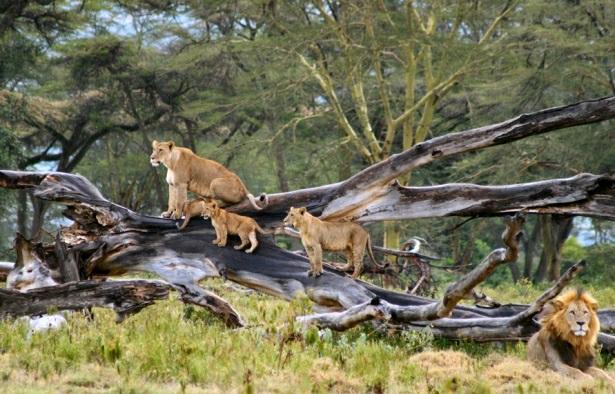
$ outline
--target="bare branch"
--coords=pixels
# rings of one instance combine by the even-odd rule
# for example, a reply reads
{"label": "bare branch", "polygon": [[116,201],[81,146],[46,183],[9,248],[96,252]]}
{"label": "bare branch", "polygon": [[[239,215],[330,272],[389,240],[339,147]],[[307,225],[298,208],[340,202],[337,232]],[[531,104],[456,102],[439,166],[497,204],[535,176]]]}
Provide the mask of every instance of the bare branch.
{"label": "bare branch", "polygon": [[319,327],[324,327],[339,331],[343,331],[369,320],[378,320],[385,321],[390,319],[391,317],[386,308],[378,297],[371,300],[371,301],[354,306],[344,311],[340,312],[323,313],[297,317],[296,320],[306,328],[310,325],[315,325]]}
{"label": "bare branch", "polygon": [[511,324],[518,324],[527,319],[531,319],[534,315],[540,312],[547,303],[559,295],[559,294],[569,282],[581,272],[586,266],[586,262],[583,260],[574,265],[565,272],[552,287],[546,291],[525,310],[517,315],[511,320]]}

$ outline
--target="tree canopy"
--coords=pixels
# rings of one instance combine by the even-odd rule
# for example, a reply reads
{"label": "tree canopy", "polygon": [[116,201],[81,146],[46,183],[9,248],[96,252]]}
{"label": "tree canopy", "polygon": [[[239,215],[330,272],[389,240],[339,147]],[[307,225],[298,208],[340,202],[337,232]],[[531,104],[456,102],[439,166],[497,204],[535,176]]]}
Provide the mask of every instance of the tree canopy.
{"label": "tree canopy", "polygon": [[[19,0],[0,6],[0,165],[5,168],[55,170],[81,173],[91,179],[110,200],[142,213],[158,214],[166,200],[165,176],[148,165],[151,139],[171,139],[234,169],[253,191],[270,193],[341,181],[363,168],[424,141],[447,133],[502,121],[520,113],[615,94],[613,47],[615,12],[608,1],[409,1],[287,1],[94,0],[79,2],[60,0]],[[571,176],[584,172],[609,173],[615,168],[615,145],[604,142],[613,138],[612,120],[444,159],[399,178],[402,183],[419,186],[451,182],[505,184]],[[615,230],[610,222],[549,216],[529,219],[522,263],[513,277],[556,278],[546,269],[571,233],[581,240],[583,253],[595,253],[592,244],[609,243]],[[462,266],[498,241],[483,218],[458,227],[459,219],[407,221],[395,224],[400,240],[417,235],[430,240],[439,255],[447,257],[451,265]],[[26,234],[45,236],[44,223],[63,223],[58,212],[23,193],[1,193],[3,249],[8,249],[8,238],[18,229]],[[386,231],[381,224],[369,228],[377,240]]]}

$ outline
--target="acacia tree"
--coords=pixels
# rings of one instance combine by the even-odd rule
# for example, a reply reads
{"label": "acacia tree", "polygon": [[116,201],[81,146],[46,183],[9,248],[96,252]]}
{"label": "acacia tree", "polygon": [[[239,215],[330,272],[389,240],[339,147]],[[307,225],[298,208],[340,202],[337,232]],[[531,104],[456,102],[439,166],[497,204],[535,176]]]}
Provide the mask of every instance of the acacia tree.
{"label": "acacia tree", "polygon": [[[290,51],[309,72],[318,84],[345,139],[365,162],[372,164],[389,157],[396,149],[405,150],[424,141],[432,125],[438,105],[467,76],[491,61],[497,54],[502,22],[515,8],[515,2],[509,1],[494,4],[471,6],[465,3],[451,2],[435,2],[416,4],[412,1],[399,3],[387,2],[373,2],[317,1],[281,6],[271,10],[272,24],[292,43]],[[385,246],[399,247],[399,233],[394,223],[385,226]],[[404,184],[409,181],[410,172],[399,179]],[[303,30],[297,28],[297,24],[303,24]]]}

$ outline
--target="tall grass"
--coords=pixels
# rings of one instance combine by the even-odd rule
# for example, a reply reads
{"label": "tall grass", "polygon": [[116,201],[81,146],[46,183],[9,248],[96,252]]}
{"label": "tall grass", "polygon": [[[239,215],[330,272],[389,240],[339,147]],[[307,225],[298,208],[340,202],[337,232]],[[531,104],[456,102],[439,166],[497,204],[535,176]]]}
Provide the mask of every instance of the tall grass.
{"label": "tall grass", "polygon": [[[546,371],[539,371],[524,361],[525,345],[520,343],[488,344],[435,339],[427,332],[387,332],[369,324],[341,333],[311,329],[301,333],[293,322],[296,315],[310,312],[310,303],[302,298],[289,303],[256,293],[244,294],[228,289],[223,282],[213,282],[215,290],[230,301],[248,321],[250,327],[231,331],[203,310],[172,300],[161,302],[116,325],[112,310],[96,309],[92,320],[78,313],[70,315],[68,326],[58,331],[35,335],[26,340],[26,326],[12,321],[0,322],[0,391],[9,392],[318,392],[488,392],[501,391],[516,392],[607,391],[599,382],[573,382]],[[525,302],[541,291],[529,286],[497,290],[498,298]],[[594,290],[597,299],[613,300],[612,290]],[[611,364],[609,359],[600,363]]]}

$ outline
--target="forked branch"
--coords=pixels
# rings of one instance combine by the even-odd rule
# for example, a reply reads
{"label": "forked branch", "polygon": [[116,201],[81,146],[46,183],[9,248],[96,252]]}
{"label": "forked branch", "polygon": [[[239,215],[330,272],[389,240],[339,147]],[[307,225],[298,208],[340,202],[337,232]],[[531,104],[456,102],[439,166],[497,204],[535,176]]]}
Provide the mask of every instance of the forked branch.
{"label": "forked branch", "polygon": [[328,313],[299,317],[298,320],[304,323],[309,322],[322,327],[327,327],[337,330],[344,329],[345,324],[349,324],[346,329],[371,318],[390,316],[391,320],[397,323],[434,320],[449,316],[457,304],[469,294],[475,286],[484,281],[500,264],[515,261],[518,253],[518,242],[524,221],[523,215],[518,214],[513,217],[506,219],[507,226],[502,236],[502,240],[507,247],[494,250],[478,266],[448,287],[442,299],[422,305],[401,306],[377,299],[377,303],[374,299],[342,312]]}

